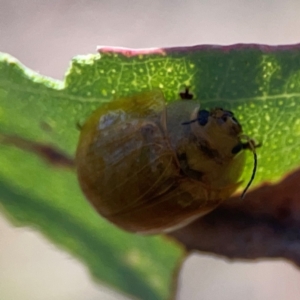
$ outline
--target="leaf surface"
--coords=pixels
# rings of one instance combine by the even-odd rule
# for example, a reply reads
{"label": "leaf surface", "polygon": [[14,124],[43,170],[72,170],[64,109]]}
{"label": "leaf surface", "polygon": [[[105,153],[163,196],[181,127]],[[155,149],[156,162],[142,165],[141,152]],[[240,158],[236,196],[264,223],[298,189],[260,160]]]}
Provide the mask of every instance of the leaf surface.
{"label": "leaf surface", "polygon": [[[299,168],[300,157],[298,153],[300,129],[300,47],[296,46],[272,47],[252,45],[237,45],[226,47],[200,46],[185,48],[161,49],[142,51],[111,48],[101,48],[98,54],[74,57],[63,83],[31,71],[7,54],[0,54],[0,167],[0,199],[3,211],[19,223],[34,226],[51,239],[81,259],[89,268],[95,277],[127,293],[143,299],[164,299],[168,298],[173,272],[183,254],[182,248],[163,237],[141,237],[121,231],[98,216],[81,194],[74,172],[73,160],[79,133],[75,125],[80,124],[103,102],[112,101],[118,97],[153,88],[161,88],[167,101],[175,101],[185,86],[189,86],[203,108],[220,107],[233,111],[242,125],[245,133],[263,144],[258,150],[258,169],[253,188],[258,187],[265,182],[278,182],[285,174]],[[243,177],[245,181],[250,179],[253,161],[250,152]]]}

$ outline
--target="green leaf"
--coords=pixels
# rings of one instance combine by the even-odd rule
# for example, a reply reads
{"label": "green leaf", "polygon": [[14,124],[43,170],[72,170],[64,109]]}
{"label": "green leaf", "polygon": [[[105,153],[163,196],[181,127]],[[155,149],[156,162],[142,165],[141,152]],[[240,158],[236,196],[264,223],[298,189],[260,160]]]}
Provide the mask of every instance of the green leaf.
{"label": "green leaf", "polygon": [[[45,144],[62,150],[71,157],[74,153],[79,132],[76,128],[76,124],[83,114],[93,109],[90,105],[97,106],[100,102],[96,97],[94,103],[86,102],[82,96],[74,96],[65,89],[61,89],[63,85],[52,80],[33,73],[22,66],[11,57],[7,55],[2,55],[0,65],[0,115],[1,133],[6,135],[5,143],[0,146],[0,202],[5,212],[14,218],[20,224],[33,225],[53,241],[65,248],[83,261],[97,279],[109,284],[124,292],[138,297],[142,299],[166,299],[169,295],[173,272],[183,254],[183,250],[172,242],[160,237],[144,237],[127,233],[118,229],[103,219],[95,212],[82,195],[74,172],[68,168],[57,168],[47,162],[35,151],[36,147],[27,143],[22,139]],[[7,144],[15,144],[33,152],[26,152]],[[22,140],[14,139],[19,136]]]}
{"label": "green leaf", "polygon": [[[173,272],[183,254],[182,249],[162,237],[142,237],[121,231],[98,216],[81,194],[74,172],[57,161],[49,149],[62,152],[64,157],[73,158],[79,133],[75,125],[84,121],[92,111],[104,102],[145,89],[161,88],[168,102],[178,99],[178,94],[185,86],[189,86],[203,108],[218,106],[234,111],[242,125],[245,133],[263,144],[258,150],[258,170],[253,187],[265,182],[278,180],[286,173],[299,167],[300,158],[297,153],[300,131],[299,107],[300,93],[300,46],[285,47],[237,46],[228,47],[213,47],[207,46],[187,48],[161,49],[147,52],[101,48],[101,54],[74,57],[64,83],[31,72],[10,56],[5,54],[0,54],[0,130],[2,142],[0,146],[0,200],[5,212],[23,224],[34,225],[52,240],[77,256],[88,266],[95,277],[125,292],[143,299],[164,299],[168,297]],[[247,180],[251,177],[252,158],[250,152],[243,178]],[[38,145],[47,145],[46,149]]]}

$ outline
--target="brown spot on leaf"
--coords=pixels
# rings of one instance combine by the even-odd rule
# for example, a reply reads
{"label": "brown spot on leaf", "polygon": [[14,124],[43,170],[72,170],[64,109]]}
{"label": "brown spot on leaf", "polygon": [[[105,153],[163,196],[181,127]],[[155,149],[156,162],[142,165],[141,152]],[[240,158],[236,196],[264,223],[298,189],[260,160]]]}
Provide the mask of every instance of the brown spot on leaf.
{"label": "brown spot on leaf", "polygon": [[18,136],[12,136],[1,134],[0,137],[0,142],[4,144],[11,145],[23,150],[34,153],[39,156],[50,164],[56,167],[61,167],[73,169],[75,165],[74,160],[67,155],[61,151],[49,145],[46,145],[31,141]]}
{"label": "brown spot on leaf", "polygon": [[187,250],[196,250],[218,254],[234,259],[239,258],[247,259],[266,258],[285,258],[291,260],[300,267],[300,169],[286,176],[282,181],[276,184],[264,184],[260,187],[248,193],[244,200],[240,200],[239,196],[232,197],[226,201],[213,212],[198,220],[186,227],[172,233],[170,235],[185,246]]}

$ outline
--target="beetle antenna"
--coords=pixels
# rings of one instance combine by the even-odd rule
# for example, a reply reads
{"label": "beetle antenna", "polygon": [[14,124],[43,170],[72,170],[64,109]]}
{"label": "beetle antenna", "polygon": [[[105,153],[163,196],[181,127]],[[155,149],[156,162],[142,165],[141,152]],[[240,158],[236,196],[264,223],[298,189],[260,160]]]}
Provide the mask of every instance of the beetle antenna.
{"label": "beetle antenna", "polygon": [[243,199],[246,193],[253,181],[254,180],[257,168],[257,155],[255,149],[256,147],[260,147],[259,146],[258,144],[257,146],[253,140],[248,138],[247,136],[248,140],[248,142],[243,145],[244,150],[245,149],[249,149],[252,151],[253,155],[254,163],[251,177],[247,185],[243,191],[240,197],[242,199]]}
{"label": "beetle antenna", "polygon": [[198,121],[198,118],[185,122],[181,123],[181,125],[187,125],[195,122]]}

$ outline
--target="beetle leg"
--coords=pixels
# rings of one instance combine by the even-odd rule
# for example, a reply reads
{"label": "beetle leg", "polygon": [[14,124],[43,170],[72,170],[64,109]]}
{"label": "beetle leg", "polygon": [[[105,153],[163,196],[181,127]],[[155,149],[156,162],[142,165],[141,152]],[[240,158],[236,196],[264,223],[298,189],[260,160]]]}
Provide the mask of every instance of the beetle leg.
{"label": "beetle leg", "polygon": [[181,153],[183,154],[178,155],[178,158],[180,166],[181,172],[185,175],[189,177],[198,181],[202,179],[201,178],[203,175],[203,173],[192,169],[189,166],[187,160],[186,153]]}
{"label": "beetle leg", "polygon": [[182,100],[189,100],[193,99],[193,95],[194,96],[191,92],[190,94],[190,87],[186,86],[184,92],[180,92],[179,95]]}
{"label": "beetle leg", "polygon": [[76,129],[80,131],[82,130],[83,126],[83,124],[81,122],[77,121],[76,124]]}
{"label": "beetle leg", "polygon": [[231,152],[233,153],[231,154],[236,154],[240,152],[242,150],[248,149],[251,150],[261,147],[262,145],[261,143],[255,144],[255,142],[254,141],[250,139],[249,141],[242,143],[240,143],[233,147]]}

